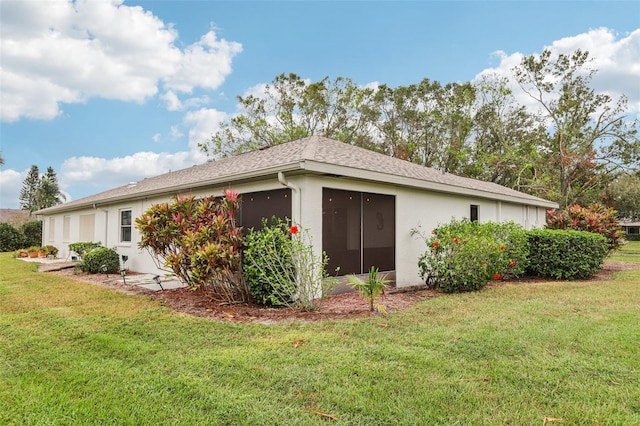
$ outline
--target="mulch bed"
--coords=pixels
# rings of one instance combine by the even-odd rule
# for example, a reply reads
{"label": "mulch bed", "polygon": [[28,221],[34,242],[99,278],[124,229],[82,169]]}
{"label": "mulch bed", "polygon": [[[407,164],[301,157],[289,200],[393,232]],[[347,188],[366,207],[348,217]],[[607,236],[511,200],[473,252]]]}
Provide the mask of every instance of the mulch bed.
{"label": "mulch bed", "polygon": [[[318,308],[312,311],[307,311],[291,308],[271,308],[251,303],[232,304],[222,303],[202,293],[184,288],[161,291],[152,291],[138,286],[126,285],[112,276],[109,280],[103,275],[82,274],[70,268],[50,272],[110,288],[130,294],[149,296],[163,305],[183,314],[223,321],[242,323],[259,323],[266,324],[293,321],[305,321],[338,320],[379,316],[379,312],[370,312],[368,303],[355,292],[330,296],[318,302]],[[419,301],[437,297],[447,297],[443,294],[420,286],[409,289],[390,289],[379,301],[389,314],[409,308]],[[591,281],[611,280],[614,272],[629,269],[640,269],[640,265],[620,262],[606,262],[604,269],[594,276]],[[519,280],[492,282],[486,287],[490,288],[507,285],[514,285],[549,281],[544,279],[524,278]],[[136,273],[128,273],[127,276],[134,276]]]}

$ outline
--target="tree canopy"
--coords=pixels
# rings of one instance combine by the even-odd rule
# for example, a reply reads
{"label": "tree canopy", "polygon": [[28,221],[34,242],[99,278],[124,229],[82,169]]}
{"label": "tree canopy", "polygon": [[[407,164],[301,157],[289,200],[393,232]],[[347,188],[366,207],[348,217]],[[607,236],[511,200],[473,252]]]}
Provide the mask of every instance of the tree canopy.
{"label": "tree canopy", "polygon": [[241,113],[221,123],[221,129],[199,147],[213,159],[314,135],[325,136],[406,160],[463,176],[489,181],[558,202],[562,206],[600,201],[606,188],[622,172],[632,172],[640,169],[640,142],[638,138],[638,121],[627,117],[627,97],[616,99],[592,89],[592,80],[597,71],[592,68],[588,53],[578,50],[570,55],[554,55],[546,49],[542,54],[526,57],[512,70],[514,80],[539,107],[537,111],[518,101],[505,78],[487,75],[476,83],[442,83],[425,78],[418,83],[394,88],[384,84],[363,87],[344,77],[310,82],[295,74],[281,74],[265,87],[263,93],[238,97]]}
{"label": "tree canopy", "polygon": [[52,167],[48,167],[46,174],[40,175],[39,169],[37,165],[32,165],[25,179],[19,196],[20,206],[22,210],[28,210],[31,214],[35,211],[62,203],[66,198],[61,192],[58,183],[56,173]]}

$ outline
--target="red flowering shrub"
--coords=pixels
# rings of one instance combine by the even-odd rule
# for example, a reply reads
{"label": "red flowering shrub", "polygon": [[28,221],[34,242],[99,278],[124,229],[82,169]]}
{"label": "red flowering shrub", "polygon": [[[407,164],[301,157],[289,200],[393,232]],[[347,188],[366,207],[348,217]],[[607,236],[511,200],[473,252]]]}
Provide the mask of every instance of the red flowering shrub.
{"label": "red flowering shrub", "polygon": [[212,197],[197,199],[192,196],[177,196],[173,202],[153,205],[140,217],[136,219],[136,228],[140,231],[141,239],[138,245],[140,249],[147,249],[158,262],[159,268],[166,267],[184,284],[193,289],[207,289],[226,301],[244,301],[248,299],[249,292],[241,273],[241,251],[244,245],[244,240],[241,228],[236,225],[234,212],[240,206],[237,193],[226,190],[224,199],[218,200]]}
{"label": "red flowering shrub", "polygon": [[546,229],[553,229],[586,231],[603,235],[608,241],[608,254],[620,247],[623,243],[624,233],[618,223],[615,210],[598,204],[586,208],[576,204],[560,211],[554,210],[547,211],[547,220]]}
{"label": "red flowering shrub", "polygon": [[419,259],[418,264],[421,276],[429,286],[443,292],[451,293],[478,290],[484,287],[492,277],[498,279],[523,275],[526,269],[528,252],[528,245],[525,231],[514,223],[488,223],[480,224],[466,220],[458,221],[453,220],[450,224],[438,227],[433,231],[431,236],[424,239],[428,249]]}

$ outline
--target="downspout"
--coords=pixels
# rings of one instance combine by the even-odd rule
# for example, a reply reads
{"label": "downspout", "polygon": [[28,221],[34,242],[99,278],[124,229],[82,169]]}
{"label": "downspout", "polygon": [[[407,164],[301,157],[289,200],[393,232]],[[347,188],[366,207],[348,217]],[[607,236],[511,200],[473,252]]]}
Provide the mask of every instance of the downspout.
{"label": "downspout", "polygon": [[108,223],[109,215],[109,211],[110,210],[102,208],[104,209],[100,209],[104,212],[104,240],[105,242],[103,243],[105,247],[109,247],[108,238]]}
{"label": "downspout", "polygon": [[282,185],[291,189],[297,198],[297,203],[294,203],[292,210],[292,222],[296,223],[300,223],[301,219],[301,192],[300,188],[296,185],[286,180],[283,172],[278,172],[278,180]]}

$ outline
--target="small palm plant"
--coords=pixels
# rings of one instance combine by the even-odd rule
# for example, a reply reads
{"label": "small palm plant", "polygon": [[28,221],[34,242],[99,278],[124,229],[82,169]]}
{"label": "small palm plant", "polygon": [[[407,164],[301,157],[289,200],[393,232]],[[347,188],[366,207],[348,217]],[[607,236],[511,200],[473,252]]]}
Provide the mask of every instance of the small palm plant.
{"label": "small palm plant", "polygon": [[[368,280],[366,282],[354,275],[351,275],[347,277],[350,286],[360,292],[363,298],[368,300],[370,305],[370,310],[374,312],[374,302],[377,297],[384,294],[384,290],[388,282],[385,278],[378,275],[378,269],[372,266],[369,272]],[[384,307],[378,304],[378,310],[384,314],[385,312]]]}

